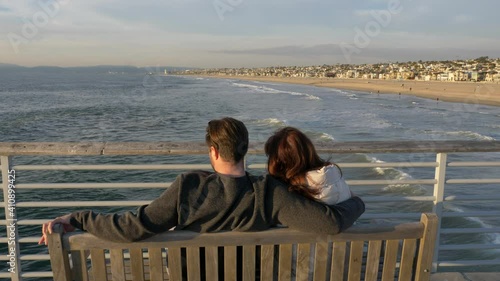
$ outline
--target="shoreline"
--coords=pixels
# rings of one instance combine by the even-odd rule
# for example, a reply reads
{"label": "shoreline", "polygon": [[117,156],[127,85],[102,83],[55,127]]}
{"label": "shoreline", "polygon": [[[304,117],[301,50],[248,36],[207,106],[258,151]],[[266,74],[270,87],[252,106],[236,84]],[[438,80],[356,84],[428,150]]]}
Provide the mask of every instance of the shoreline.
{"label": "shoreline", "polygon": [[264,82],[271,82],[306,85],[341,89],[354,90],[378,94],[393,94],[410,95],[435,100],[460,103],[473,104],[480,104],[500,107],[500,84],[495,83],[477,82],[452,82],[430,81],[400,80],[356,79],[322,78],[304,78],[272,77],[238,76],[222,75],[194,75],[209,78],[232,79],[246,80]]}

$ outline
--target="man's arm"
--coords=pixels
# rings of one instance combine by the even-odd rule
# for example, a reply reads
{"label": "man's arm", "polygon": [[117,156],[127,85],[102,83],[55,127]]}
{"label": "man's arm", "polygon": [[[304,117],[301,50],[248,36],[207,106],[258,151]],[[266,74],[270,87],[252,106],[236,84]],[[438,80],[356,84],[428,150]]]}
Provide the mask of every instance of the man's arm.
{"label": "man's arm", "polygon": [[43,237],[40,239],[39,244],[45,243],[45,238],[46,232],[51,233],[54,223],[61,223],[66,226],[72,226],[92,234],[96,236],[110,241],[123,242],[130,242],[144,239],[154,235],[154,234],[164,232],[177,225],[177,205],[179,190],[182,179],[179,175],[172,184],[161,196],[150,203],[150,204],[139,207],[136,213],[131,212],[127,212],[119,214],[101,214],[90,211],[82,211],[69,214],[47,223],[43,227]]}
{"label": "man's arm", "polygon": [[365,209],[364,203],[360,198],[356,196],[336,205],[328,206],[316,201],[311,200],[294,192],[290,192],[284,185],[276,181],[271,180],[268,184],[269,198],[267,199],[268,205],[267,207],[272,209],[272,216],[274,221],[287,227],[303,231],[320,233],[325,234],[335,234],[345,230],[353,224],[361,215]]}
{"label": "man's arm", "polygon": [[351,198],[338,204],[329,206],[333,211],[337,213],[337,217],[339,222],[340,232],[342,232],[353,225],[356,220],[364,213],[365,209],[365,205],[361,198],[357,196],[353,195]]}

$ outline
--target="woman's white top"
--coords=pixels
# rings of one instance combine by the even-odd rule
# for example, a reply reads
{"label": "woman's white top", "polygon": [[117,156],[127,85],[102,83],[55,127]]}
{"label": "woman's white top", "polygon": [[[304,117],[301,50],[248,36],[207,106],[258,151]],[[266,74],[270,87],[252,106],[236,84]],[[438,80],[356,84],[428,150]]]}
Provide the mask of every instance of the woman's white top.
{"label": "woman's white top", "polygon": [[342,175],[340,170],[337,166],[332,164],[332,165],[325,166],[317,170],[309,171],[306,176],[306,180],[309,187],[314,188],[318,188],[322,191],[317,195],[315,195],[315,198],[320,200],[325,203],[329,205],[333,205],[341,202],[351,198],[351,193],[350,189]]}

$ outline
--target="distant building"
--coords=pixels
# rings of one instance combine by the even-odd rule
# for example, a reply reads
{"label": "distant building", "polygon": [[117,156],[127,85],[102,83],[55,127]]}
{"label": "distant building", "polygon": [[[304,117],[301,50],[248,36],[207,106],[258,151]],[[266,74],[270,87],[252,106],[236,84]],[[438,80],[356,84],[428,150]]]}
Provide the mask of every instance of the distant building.
{"label": "distant building", "polygon": [[486,76],[486,72],[478,71],[473,71],[471,72],[470,81],[480,82],[478,81],[485,81]]}

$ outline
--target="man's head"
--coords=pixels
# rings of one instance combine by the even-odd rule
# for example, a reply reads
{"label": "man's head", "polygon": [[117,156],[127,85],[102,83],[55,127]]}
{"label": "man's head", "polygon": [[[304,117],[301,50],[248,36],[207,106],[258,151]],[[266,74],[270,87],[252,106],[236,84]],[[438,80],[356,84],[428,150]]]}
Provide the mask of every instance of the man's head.
{"label": "man's head", "polygon": [[210,121],[206,129],[206,142],[209,147],[212,155],[212,149],[224,161],[234,165],[242,161],[248,150],[248,132],[244,124],[240,121],[229,117]]}

